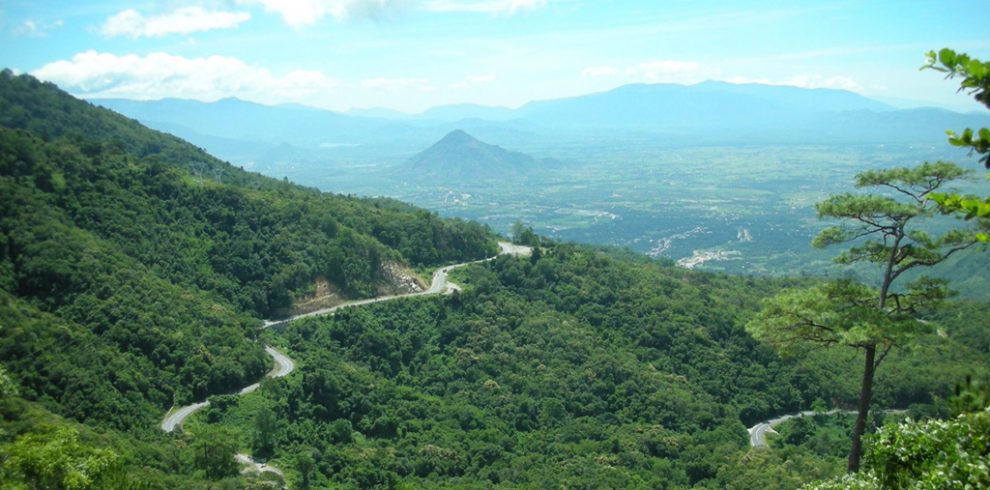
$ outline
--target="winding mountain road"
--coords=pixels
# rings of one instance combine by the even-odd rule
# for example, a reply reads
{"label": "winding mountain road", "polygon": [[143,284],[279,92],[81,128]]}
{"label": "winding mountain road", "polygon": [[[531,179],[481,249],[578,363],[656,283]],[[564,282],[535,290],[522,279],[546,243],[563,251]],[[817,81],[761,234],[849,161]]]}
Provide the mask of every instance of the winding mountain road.
{"label": "winding mountain road", "polygon": [[[288,323],[302,318],[332,314],[340,309],[392,300],[399,298],[440,294],[449,294],[460,289],[460,287],[448,281],[448,274],[451,270],[469,265],[493,260],[499,255],[505,254],[520,256],[526,256],[532,254],[532,248],[507,242],[499,242],[500,251],[498,255],[484,259],[441,267],[434,272],[430,287],[426,290],[414,293],[384,296],[348,302],[340,305],[290,317],[282,320],[266,320],[263,325],[263,329]],[[210,401],[206,400],[178,408],[173,407],[166,415],[160,426],[163,431],[171,432],[180,427],[185,420],[194,413],[208,406]],[[275,367],[265,376],[273,378],[284,377],[291,373],[295,369],[295,364],[292,359],[267,344],[264,351],[275,361]],[[243,388],[234,394],[240,395],[250,393],[258,389],[260,381]]]}
{"label": "winding mountain road", "polygon": [[286,324],[299,319],[310,317],[328,315],[345,308],[383,302],[401,298],[441,294],[450,294],[461,289],[458,285],[448,281],[448,274],[452,270],[470,265],[494,260],[499,255],[528,256],[532,253],[532,247],[517,245],[507,242],[498,242],[500,251],[498,255],[483,259],[441,267],[433,273],[430,287],[422,291],[411,293],[381,296],[373,298],[351,301],[332,307],[324,308],[278,320],[265,320],[263,327],[268,328]]}
{"label": "winding mountain road", "polygon": [[[209,401],[205,400],[200,402],[181,407],[177,409],[170,410],[161,423],[161,429],[166,432],[171,432],[180,427],[186,418],[209,405]],[[289,357],[278,351],[270,346],[266,345],[264,350],[274,359],[275,367],[265,376],[270,378],[284,377],[291,373],[295,368],[295,364]],[[241,395],[253,392],[260,386],[260,381],[241,389],[236,394]]]}
{"label": "winding mountain road", "polygon": [[[819,413],[826,415],[843,414],[857,414],[856,410],[844,410],[835,409],[825,412],[805,411],[784,415],[758,423],[748,429],[750,437],[750,446],[756,448],[763,448],[767,447],[766,434],[769,433],[777,434],[774,427],[790,419],[813,416]],[[874,411],[889,414],[905,413],[907,410],[893,409]]]}
{"label": "winding mountain road", "polygon": [[[766,436],[767,433],[779,434],[774,429],[774,427],[790,419],[816,415],[816,411],[803,411],[797,413],[784,415],[759,423],[748,429],[750,437],[750,445],[753,447],[767,447]],[[831,414],[838,413],[840,410],[832,410],[824,414]],[[854,411],[842,411],[842,413],[857,413]]]}

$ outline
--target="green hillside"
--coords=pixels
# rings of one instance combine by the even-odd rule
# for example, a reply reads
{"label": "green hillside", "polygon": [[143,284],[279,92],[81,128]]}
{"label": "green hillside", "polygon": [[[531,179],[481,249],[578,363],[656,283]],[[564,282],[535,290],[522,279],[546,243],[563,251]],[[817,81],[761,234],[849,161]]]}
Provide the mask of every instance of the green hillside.
{"label": "green hillside", "polygon": [[[821,432],[817,445],[788,446],[785,452],[765,453],[749,449],[746,427],[769,417],[815,406],[855,406],[859,375],[855,358],[842,351],[816,353],[799,359],[777,357],[770,348],[757,343],[741,328],[764,296],[794,283],[688,271],[583,246],[550,245],[532,259],[503,258],[460,271],[455,279],[466,285],[465,292],[446,299],[412,299],[347,310],[334,316],[291,322],[282,333],[267,332],[269,341],[284,345],[301,364],[297,376],[267,381],[257,396],[239,397],[195,420],[196,427],[236,427],[243,447],[293,469],[296,483],[310,482],[313,488],[489,488],[794,488],[802,482],[841,474],[849,435]],[[893,352],[882,370],[876,396],[878,407],[910,407],[915,417],[941,413],[954,381],[974,372],[989,359],[984,327],[990,317],[959,307],[943,315],[948,337],[927,336],[913,349]],[[258,422],[275,419],[273,427]]]}
{"label": "green hillside", "polygon": [[[373,297],[388,285],[382,266],[393,262],[421,270],[495,255],[495,237],[487,228],[392,201],[328,194],[236,169],[183,142],[67,95],[52,85],[6,72],[0,77],[0,310],[0,483],[13,488],[271,488],[258,478],[239,476],[234,450],[270,458],[294,488],[776,488],[842,473],[841,428],[809,430],[771,452],[749,450],[745,427],[771,416],[812,407],[849,407],[855,402],[859,375],[857,359],[837,349],[784,359],[748,335],[743,327],[765,297],[803,280],[742,277],[679,269],[622,251],[548,242],[527,258],[505,256],[459,269],[453,275],[464,291],[447,296],[397,299],[285,324],[278,330],[260,330],[260,319],[278,317],[324,279],[346,298]],[[987,305],[961,302],[928,317],[942,328],[907,349],[894,351],[877,375],[876,406],[910,408],[913,415],[943,414],[955,380],[984,375],[990,360]],[[244,396],[224,396],[260,379],[271,366],[261,342],[279,346],[298,363],[292,376],[264,381],[258,391]],[[157,427],[167,409],[211,397],[211,406],[188,421],[182,434],[165,434]]]}
{"label": "green hillside", "polygon": [[239,389],[267,372],[269,360],[255,339],[261,319],[276,316],[312,289],[316,278],[325,278],[346,297],[373,297],[386,280],[381,268],[388,260],[417,267],[493,256],[496,248],[493,234],[477,224],[451,220],[397,202],[331,195],[236,169],[171,136],[151,131],[128,119],[69,96],[52,85],[5,71],[0,77],[0,245],[0,359],[22,396],[53,412],[93,426],[150,434],[169,406]]}

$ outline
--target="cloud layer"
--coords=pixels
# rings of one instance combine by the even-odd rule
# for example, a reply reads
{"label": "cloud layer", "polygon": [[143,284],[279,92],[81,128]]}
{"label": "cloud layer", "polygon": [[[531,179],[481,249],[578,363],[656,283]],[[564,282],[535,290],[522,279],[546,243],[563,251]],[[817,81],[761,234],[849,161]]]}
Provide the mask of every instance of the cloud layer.
{"label": "cloud layer", "polygon": [[[72,93],[87,98],[122,98],[147,100],[174,97],[209,101],[232,96],[268,104],[292,102],[323,106],[381,100],[384,95],[414,100],[426,94],[438,93],[438,87],[461,91],[479,89],[502,80],[494,74],[471,74],[446,82],[420,76],[368,78],[348,81],[331,77],[320,71],[299,69],[277,74],[234,57],[223,56],[185,57],[162,52],[120,55],[91,50],[78,53],[69,59],[49,63],[30,73],[41,79],[51,81]],[[680,60],[653,60],[625,66],[589,66],[580,73],[585,78],[608,78],[607,84],[639,82],[692,84],[708,79],[723,80],[732,83],[754,83],[797,86],[807,88],[832,88],[862,92],[863,88],[850,77],[800,74],[783,79],[759,79],[721,76],[704,68],[700,63]]]}
{"label": "cloud layer", "polygon": [[404,7],[407,2],[403,0],[236,0],[241,5],[261,5],[266,11],[280,15],[285,23],[294,28],[299,28],[314,24],[328,16],[338,20],[369,18],[373,19],[383,17]]}
{"label": "cloud layer", "polygon": [[11,33],[17,36],[40,37],[45,37],[49,31],[63,27],[63,20],[58,20],[48,23],[36,21],[31,19],[27,19],[12,29]]}
{"label": "cloud layer", "polygon": [[423,7],[425,10],[437,12],[467,12],[497,14],[504,13],[513,14],[519,11],[528,10],[533,10],[547,5],[548,0],[431,0],[424,2]]}
{"label": "cloud layer", "polygon": [[91,98],[107,98],[116,97],[148,100],[169,97],[179,97],[203,100],[213,100],[234,95],[262,102],[284,102],[290,100],[301,100],[308,95],[333,91],[341,83],[317,71],[296,70],[280,75],[273,74],[267,69],[250,65],[236,58],[221,56],[189,58],[159,52],[141,56],[132,54],[120,56],[91,50],[77,54],[70,59],[49,63],[31,73],[38,78],[51,81],[72,93]]}
{"label": "cloud layer", "polygon": [[[435,12],[471,12],[497,14],[502,13],[513,14],[519,11],[536,9],[547,5],[549,0],[233,0],[237,5],[259,7],[269,13],[279,15],[286,24],[295,29],[315,24],[327,17],[340,21],[354,19],[379,19],[409,7]],[[127,36],[132,38],[149,37],[160,37],[172,34],[187,34],[218,29],[234,28],[252,18],[250,13],[241,11],[207,10],[198,6],[187,6],[168,13],[152,16],[147,16],[132,8],[121,11],[110,17],[100,26],[99,31],[105,37]],[[25,28],[34,32],[36,25],[32,23]]]}
{"label": "cloud layer", "polygon": [[251,18],[250,13],[244,12],[210,11],[195,6],[181,8],[169,13],[156,16],[147,17],[133,9],[124,10],[108,18],[100,28],[100,33],[107,37],[128,36],[133,38],[146,37],[158,37],[174,34],[186,34],[217,29],[226,29],[235,27]]}

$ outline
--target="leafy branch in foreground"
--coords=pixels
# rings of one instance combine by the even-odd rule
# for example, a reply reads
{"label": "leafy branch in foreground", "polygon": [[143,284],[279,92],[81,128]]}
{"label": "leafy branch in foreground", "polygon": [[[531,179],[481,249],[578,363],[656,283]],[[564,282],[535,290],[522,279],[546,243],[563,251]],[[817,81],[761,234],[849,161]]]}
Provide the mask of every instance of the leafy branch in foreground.
{"label": "leafy branch in foreground", "polygon": [[[921,70],[929,69],[947,74],[945,79],[962,78],[959,91],[967,91],[978,102],[990,109],[990,63],[975,59],[947,48],[944,48],[937,53],[933,50],[926,54],[926,61]],[[990,198],[981,199],[976,197],[937,193],[931,196],[947,213],[959,213],[970,219],[977,217],[990,217]],[[960,134],[948,129],[949,143],[954,146],[967,148],[981,155],[980,160],[986,167],[990,169],[990,129],[986,128],[972,129],[967,127]],[[979,238],[985,242],[990,241],[990,237],[985,234]]]}
{"label": "leafy branch in foreground", "polygon": [[871,439],[868,450],[866,471],[834,480],[809,484],[802,488],[810,490],[899,488],[904,489],[990,488],[990,411],[985,411],[961,415],[955,419],[946,421],[936,420],[920,422],[910,421],[881,428],[878,434]]}
{"label": "leafy branch in foreground", "polygon": [[857,416],[847,468],[851,473],[859,470],[862,436],[870,406],[875,372],[891,349],[930,329],[932,325],[918,318],[919,314],[934,307],[950,294],[944,281],[922,277],[901,288],[893,287],[904,273],[915,268],[935,266],[953,255],[978,243],[980,231],[974,226],[952,229],[936,236],[919,227],[937,212],[937,207],[928,197],[946,184],[965,175],[966,171],[951,163],[935,162],[915,167],[865,171],[856,176],[856,187],[875,187],[882,193],[870,194],[846,193],[832,196],[816,205],[819,217],[842,220],[840,224],[826,228],[813,241],[815,247],[846,243],[851,245],[834,260],[842,264],[866,263],[880,267],[879,288],[870,287],[848,279],[835,281],[807,289],[789,290],[765,301],[762,311],[745,327],[753,336],[783,351],[810,346],[829,347],[839,345],[862,349],[864,353],[864,369]]}
{"label": "leafy branch in foreground", "polygon": [[[926,54],[926,61],[921,70],[929,69],[946,74],[946,79],[961,78],[959,92],[967,91],[974,99],[990,109],[990,63],[969,57],[966,53],[958,53],[948,48],[943,48],[938,53],[931,51]],[[981,161],[990,169],[990,129],[982,128],[974,132],[971,128],[966,128],[960,135],[952,131],[947,131],[950,143],[955,146],[967,147],[982,155]]]}

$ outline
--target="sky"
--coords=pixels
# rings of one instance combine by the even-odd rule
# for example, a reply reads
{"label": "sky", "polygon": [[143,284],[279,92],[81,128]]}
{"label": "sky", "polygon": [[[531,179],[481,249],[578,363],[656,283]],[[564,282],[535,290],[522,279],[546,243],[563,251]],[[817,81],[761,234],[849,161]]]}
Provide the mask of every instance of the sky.
{"label": "sky", "polygon": [[902,106],[932,105],[962,111],[976,111],[981,108],[934,71],[918,72],[927,51],[948,47],[990,60],[990,13],[984,1],[832,1],[542,0],[296,0],[36,1],[0,0],[0,66],[48,80],[79,97],[145,99],[172,97],[211,101],[230,96],[267,104],[294,103],[341,111],[359,108],[387,108],[415,114],[433,106],[461,103],[516,107],[530,101],[566,97],[603,91],[630,83],[669,83],[692,84],[707,80],[845,89]]}

